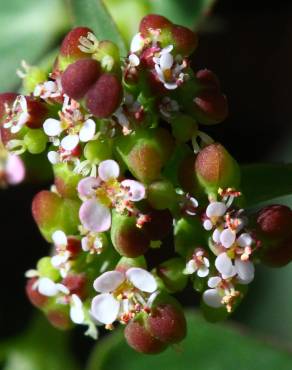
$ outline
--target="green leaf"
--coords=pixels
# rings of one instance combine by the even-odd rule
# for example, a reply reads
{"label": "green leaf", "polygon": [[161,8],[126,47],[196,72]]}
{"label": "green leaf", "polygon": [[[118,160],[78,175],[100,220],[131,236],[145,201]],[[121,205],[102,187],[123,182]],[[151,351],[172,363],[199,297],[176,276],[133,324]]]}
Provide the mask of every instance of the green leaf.
{"label": "green leaf", "polygon": [[241,170],[242,172],[242,184],[241,188],[246,200],[247,207],[255,206],[259,203],[267,201],[277,197],[284,196],[292,193],[292,164],[254,164],[250,165],[242,166]]}
{"label": "green leaf", "polygon": [[284,350],[271,345],[266,342],[246,334],[228,325],[217,325],[206,323],[200,316],[190,313],[187,316],[189,333],[187,339],[180,345],[180,349],[170,348],[162,354],[153,356],[149,356],[138,354],[128,347],[124,340],[120,331],[110,334],[104,341],[97,344],[96,348],[91,357],[87,370],[107,370],[111,369],[128,370],[140,370],[159,369],[176,370],[180,369],[197,370],[220,370],[224,369],[249,370],[257,370],[261,369],[268,370],[291,370],[292,355]]}
{"label": "green leaf", "polygon": [[61,0],[10,0],[8,1],[1,1],[0,24],[1,24],[0,31],[0,92],[15,89],[20,82],[16,74],[16,69],[20,67],[21,60],[25,60],[31,64],[37,63],[39,59],[53,47],[57,39],[68,27],[68,20]]}
{"label": "green leaf", "polygon": [[116,43],[119,47],[122,56],[126,56],[127,52],[125,44],[119,32],[117,27],[102,0],[68,0],[69,5],[70,3],[73,22],[76,26],[86,26],[90,28],[94,31],[96,35],[99,40],[106,39]]}
{"label": "green leaf", "polygon": [[46,321],[44,317],[38,317],[32,324],[28,331],[22,335],[5,343],[0,343],[0,348],[1,360],[5,359],[5,364],[3,370],[64,370],[68,369],[73,370],[79,369],[74,360],[71,356],[68,349],[68,334],[55,329]]}

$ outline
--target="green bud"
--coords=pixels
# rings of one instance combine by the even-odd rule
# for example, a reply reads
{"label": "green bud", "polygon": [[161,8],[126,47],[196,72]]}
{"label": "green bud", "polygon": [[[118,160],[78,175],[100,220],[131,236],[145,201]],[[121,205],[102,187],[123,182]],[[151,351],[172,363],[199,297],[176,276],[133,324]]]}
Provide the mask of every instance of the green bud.
{"label": "green bud", "polygon": [[172,133],[178,142],[186,142],[192,139],[194,135],[196,135],[198,131],[198,126],[196,121],[191,117],[187,115],[181,114],[179,114],[172,118],[170,122],[172,127]]}
{"label": "green bud", "polygon": [[102,68],[104,72],[120,72],[120,58],[119,49],[116,44],[112,42],[107,40],[104,40],[99,42],[98,46],[98,50],[93,54],[93,58],[100,62]]}
{"label": "green bud", "polygon": [[147,199],[152,207],[155,209],[162,210],[167,208],[171,209],[176,199],[176,193],[174,188],[171,182],[167,180],[159,180],[161,181],[152,182],[154,183],[150,184],[147,190]]}
{"label": "green bud", "polygon": [[25,93],[28,94],[32,93],[37,85],[42,83],[47,80],[47,75],[45,71],[38,67],[32,66],[28,66],[27,69],[25,76],[23,79],[23,85]]}
{"label": "green bud", "polygon": [[185,266],[185,263],[183,259],[177,257],[166,261],[158,266],[155,271],[158,276],[163,282],[166,289],[169,293],[174,293],[183,290],[187,284],[188,278],[187,276],[183,274],[183,270]]}
{"label": "green bud", "polygon": [[46,145],[48,141],[47,137],[42,129],[30,129],[28,128],[26,133],[24,137],[24,143],[28,151],[32,154],[38,154],[42,152],[46,149]]}
{"label": "green bud", "polygon": [[147,266],[146,261],[144,256],[140,256],[135,258],[122,257],[119,261],[115,269],[122,272],[128,270],[129,268],[136,267],[147,269]]}
{"label": "green bud", "polygon": [[112,157],[112,141],[109,139],[99,139],[95,141],[91,141],[86,144],[84,150],[84,157],[93,163],[98,164],[102,161],[108,159]]}
{"label": "green bud", "polygon": [[51,262],[51,257],[44,257],[40,259],[37,264],[37,269],[39,273],[40,277],[46,277],[54,281],[56,281],[60,278],[60,274],[58,270],[54,267],[53,266]]}
{"label": "green bud", "polygon": [[55,179],[55,184],[59,194],[64,197],[69,198],[76,198],[77,196],[77,186],[79,182],[82,178],[83,177],[79,174],[74,173],[72,169],[69,164],[65,163],[59,163],[55,165],[54,164],[53,168]]}

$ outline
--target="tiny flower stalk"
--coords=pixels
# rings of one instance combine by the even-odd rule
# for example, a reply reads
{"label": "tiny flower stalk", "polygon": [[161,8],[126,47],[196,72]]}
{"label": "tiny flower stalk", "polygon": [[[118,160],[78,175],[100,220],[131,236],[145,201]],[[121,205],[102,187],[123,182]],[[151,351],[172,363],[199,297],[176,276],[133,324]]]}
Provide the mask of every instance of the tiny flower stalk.
{"label": "tiny flower stalk", "polygon": [[49,190],[44,190],[35,195],[32,204],[32,214],[41,234],[53,246],[51,255],[40,259],[35,269],[27,271],[26,295],[33,305],[40,309],[53,325],[64,330],[76,325],[84,325],[85,335],[98,339],[98,325],[112,331],[119,324],[123,326],[127,343],[136,351],[147,354],[158,353],[183,340],[187,332],[185,317],[179,304],[171,295],[193,287],[193,294],[201,296],[201,308],[206,319],[213,322],[224,319],[236,309],[245,295],[249,284],[254,280],[256,263],[262,262],[272,266],[282,266],[292,261],[292,220],[290,207],[276,205],[267,207],[254,215],[242,208],[244,196],[240,191],[240,173],[238,164],[221,143],[215,142],[204,130],[204,126],[223,122],[228,113],[228,104],[216,75],[207,69],[197,71],[192,68],[190,56],[198,46],[198,35],[186,28],[175,24],[161,15],[149,14],[141,20],[138,32],[133,38],[127,55],[120,55],[119,47],[109,40],[99,40],[88,27],[76,27],[67,34],[50,73],[46,74],[37,68],[23,64],[24,71],[20,72],[27,94],[0,93],[0,187],[21,183],[26,173],[20,156],[45,154],[41,157],[53,166],[54,183]]}

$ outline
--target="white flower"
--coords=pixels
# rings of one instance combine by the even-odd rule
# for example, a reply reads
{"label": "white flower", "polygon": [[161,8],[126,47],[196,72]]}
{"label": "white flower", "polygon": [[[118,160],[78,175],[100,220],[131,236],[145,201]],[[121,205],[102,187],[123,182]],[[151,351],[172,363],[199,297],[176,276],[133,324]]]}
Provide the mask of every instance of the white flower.
{"label": "white flower", "polygon": [[103,249],[103,245],[102,240],[98,233],[89,232],[86,236],[82,238],[81,242],[82,250],[91,254],[99,254],[101,253]]}
{"label": "white flower", "polygon": [[109,325],[118,320],[122,322],[126,322],[135,316],[136,313],[148,308],[156,295],[155,292],[157,289],[157,284],[153,276],[147,271],[141,268],[130,268],[124,273],[117,271],[110,271],[106,272],[96,279],[94,283],[95,290],[101,294],[92,299],[91,312],[95,319],[104,324]]}
{"label": "white flower", "polygon": [[98,177],[88,177],[80,181],[78,185],[78,191],[80,198],[84,201],[79,210],[79,216],[83,226],[89,231],[98,233],[99,232],[107,231],[111,225],[111,217],[110,206],[114,207],[118,212],[122,212],[126,210],[133,211],[131,207],[132,203],[139,201],[145,197],[145,187],[140,183],[134,180],[124,180],[120,182],[117,181],[120,171],[118,163],[113,160],[105,160],[100,163],[98,167]]}
{"label": "white flower", "polygon": [[66,249],[68,242],[67,237],[63,231],[59,230],[55,231],[52,235],[52,239],[56,247],[57,254],[52,257],[51,259],[51,263],[55,268],[59,270],[61,275],[63,278],[67,276],[69,272],[71,267],[71,263],[69,260],[71,256],[71,253]]}
{"label": "white flower", "polygon": [[209,272],[210,263],[208,259],[204,255],[204,251],[200,249],[194,253],[192,259],[187,262],[186,267],[183,273],[189,275],[187,274],[192,274],[196,272],[196,274],[200,277],[204,277],[208,276]]}
{"label": "white flower", "polygon": [[28,121],[30,117],[28,110],[27,101],[24,95],[18,95],[13,104],[11,109],[7,107],[7,114],[8,116],[6,121],[4,122],[3,127],[6,128],[10,128],[11,133],[15,134],[19,132],[22,128]]}
{"label": "white flower", "polygon": [[83,304],[81,300],[78,295],[74,294],[73,293],[71,297],[70,310],[70,317],[72,321],[76,324],[83,324],[85,320],[85,316],[83,308]]}
{"label": "white flower", "polygon": [[145,45],[145,40],[140,33],[137,33],[132,39],[131,41],[130,48],[131,53],[137,53],[142,51]]}
{"label": "white flower", "polygon": [[54,281],[49,278],[45,277],[41,277],[36,281],[35,285],[37,286],[33,287],[38,289],[39,293],[45,296],[52,297],[57,295],[61,293],[65,295],[69,295],[70,292],[68,288],[64,285],[59,283],[55,283]]}
{"label": "white flower", "polygon": [[60,81],[60,79],[56,79],[56,81],[46,81],[43,83],[39,84],[35,87],[33,95],[36,97],[39,97],[45,100],[49,99],[50,98],[52,99],[57,98],[62,96],[62,89]]}
{"label": "white flower", "polygon": [[169,45],[164,48],[159,52],[157,56],[153,57],[153,60],[155,64],[155,69],[158,79],[163,83],[165,88],[169,90],[176,89],[184,80],[186,76],[182,71],[186,68],[187,64],[183,59],[180,64],[177,60],[176,61],[171,53],[173,49],[173,45]]}

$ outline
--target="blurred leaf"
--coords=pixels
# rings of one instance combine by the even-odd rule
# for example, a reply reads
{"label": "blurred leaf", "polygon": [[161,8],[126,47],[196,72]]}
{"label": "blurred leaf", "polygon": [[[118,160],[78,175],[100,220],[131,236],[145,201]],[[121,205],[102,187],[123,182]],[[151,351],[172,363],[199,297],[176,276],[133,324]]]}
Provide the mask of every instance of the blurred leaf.
{"label": "blurred leaf", "polygon": [[111,334],[102,342],[98,344],[90,360],[87,370],[107,370],[111,369],[128,370],[140,370],[159,369],[176,370],[180,369],[199,370],[220,370],[224,369],[249,370],[257,370],[261,369],[268,370],[291,370],[292,355],[290,353],[275,347],[265,342],[247,335],[229,326],[217,325],[206,323],[200,316],[190,313],[187,315],[189,332],[187,339],[181,345],[181,349],[177,351],[173,348],[170,348],[162,354],[153,356],[142,355],[135,352],[127,346],[120,331]]}
{"label": "blurred leaf", "polygon": [[25,60],[32,64],[37,62],[55,43],[56,39],[68,26],[68,22],[64,8],[61,0],[9,0],[7,1],[1,1],[0,24],[1,24],[0,33],[0,52],[1,56],[0,63],[0,92],[15,89],[17,85],[20,81],[16,74],[16,70],[20,65],[21,60]]}
{"label": "blurred leaf", "polygon": [[86,26],[92,29],[95,33],[98,39],[106,39],[116,43],[119,47],[122,56],[126,56],[127,52],[125,44],[119,32],[117,27],[108,11],[104,5],[102,0],[69,0],[68,2],[70,6],[74,24],[77,26]]}
{"label": "blurred leaf", "polygon": [[292,194],[292,164],[254,164],[250,165],[242,166],[242,184],[241,188],[247,202],[247,207],[254,206],[259,203],[267,201],[277,197]]}
{"label": "blurred leaf", "polygon": [[5,364],[3,370],[73,370],[77,370],[78,368],[70,354],[68,348],[68,335],[65,333],[53,328],[43,317],[40,317],[34,321],[28,331],[23,335],[15,339],[12,339],[6,343],[0,343],[0,349],[1,359],[6,358]]}

